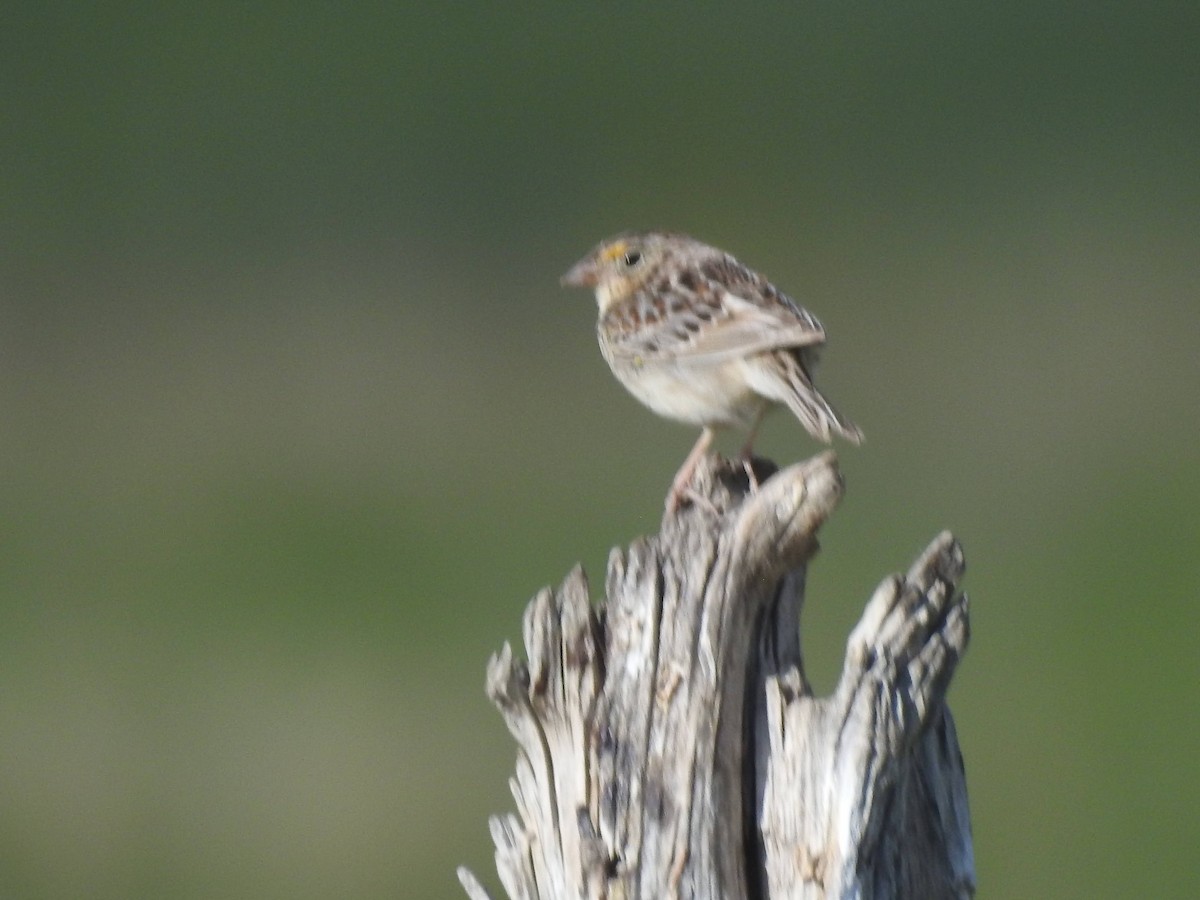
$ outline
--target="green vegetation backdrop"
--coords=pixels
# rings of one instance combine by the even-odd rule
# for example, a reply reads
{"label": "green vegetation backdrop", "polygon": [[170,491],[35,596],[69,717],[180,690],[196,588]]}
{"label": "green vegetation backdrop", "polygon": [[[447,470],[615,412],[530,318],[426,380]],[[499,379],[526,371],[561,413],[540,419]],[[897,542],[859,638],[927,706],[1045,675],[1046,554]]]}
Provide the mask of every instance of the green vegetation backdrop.
{"label": "green vegetation backdrop", "polygon": [[[591,298],[558,289],[557,276],[598,238],[630,226],[682,229],[733,251],[816,311],[832,335],[820,382],[869,437],[841,453],[849,490],[812,572],[807,640],[821,684],[833,683],[845,636],[878,578],[907,564],[941,527],[953,528],[967,547],[975,639],[950,695],[967,758],[982,897],[1200,897],[1197,689],[1200,684],[1200,353],[1200,15],[1195,4],[776,4],[752,10],[715,5],[275,4],[17,4],[0,35],[0,897],[460,897],[452,867],[465,861],[494,881],[485,815],[505,809],[514,748],[481,692],[487,655],[516,638],[525,600],[581,560],[598,585],[608,548],[656,528],[665,486],[696,435],[644,412],[610,377],[594,343]],[[784,464],[816,451],[797,423],[780,415],[767,422],[760,450]]]}

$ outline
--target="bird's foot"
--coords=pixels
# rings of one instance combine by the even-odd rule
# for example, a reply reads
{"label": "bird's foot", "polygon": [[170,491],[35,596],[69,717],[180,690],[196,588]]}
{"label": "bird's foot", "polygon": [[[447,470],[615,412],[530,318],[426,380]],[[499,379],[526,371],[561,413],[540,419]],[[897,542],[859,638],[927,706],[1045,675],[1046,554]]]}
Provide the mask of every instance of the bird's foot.
{"label": "bird's foot", "polygon": [[687,484],[677,488],[673,486],[668,496],[665,508],[667,515],[675,515],[684,505],[689,503],[705,510],[715,516],[719,516],[720,512],[710,499]]}

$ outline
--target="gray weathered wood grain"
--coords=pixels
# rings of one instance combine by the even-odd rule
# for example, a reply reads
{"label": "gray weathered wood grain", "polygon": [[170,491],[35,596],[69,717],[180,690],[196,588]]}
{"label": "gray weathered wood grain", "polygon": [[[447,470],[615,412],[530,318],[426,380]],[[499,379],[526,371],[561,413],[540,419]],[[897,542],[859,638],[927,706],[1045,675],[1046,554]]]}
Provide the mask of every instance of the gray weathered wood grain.
{"label": "gray weathered wood grain", "polygon": [[[500,882],[512,900],[580,898],[960,898],[974,893],[974,870],[964,771],[945,692],[968,641],[967,601],[957,590],[964,566],[961,548],[948,532],[937,537],[906,575],[884,579],[850,637],[842,676],[831,696],[816,698],[805,676],[799,633],[807,563],[817,549],[816,532],[835,507],[844,488],[832,452],[773,474],[752,491],[741,466],[707,461],[696,478],[699,501],[663,520],[661,532],[610,554],[604,605],[592,607],[585,577],[577,567],[557,590],[544,589],[530,602],[524,617],[525,664],[505,645],[488,666],[487,689],[519,746],[512,788],[517,812],[491,819]],[[489,897],[474,875],[460,868],[459,877],[472,900]],[[760,481],[772,470],[757,460]]]}

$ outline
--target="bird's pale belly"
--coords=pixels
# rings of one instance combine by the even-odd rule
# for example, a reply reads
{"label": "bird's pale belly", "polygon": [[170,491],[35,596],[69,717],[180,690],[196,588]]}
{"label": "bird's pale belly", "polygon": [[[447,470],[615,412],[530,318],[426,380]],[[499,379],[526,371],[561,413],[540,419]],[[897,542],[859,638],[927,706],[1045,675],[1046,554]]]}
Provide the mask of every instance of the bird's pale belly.
{"label": "bird's pale belly", "polygon": [[651,410],[666,418],[697,426],[726,426],[744,428],[751,427],[769,401],[746,387],[746,378],[740,371],[744,361],[732,360],[718,365],[689,365],[683,373],[675,364],[655,364],[614,368],[615,375],[635,397]]}

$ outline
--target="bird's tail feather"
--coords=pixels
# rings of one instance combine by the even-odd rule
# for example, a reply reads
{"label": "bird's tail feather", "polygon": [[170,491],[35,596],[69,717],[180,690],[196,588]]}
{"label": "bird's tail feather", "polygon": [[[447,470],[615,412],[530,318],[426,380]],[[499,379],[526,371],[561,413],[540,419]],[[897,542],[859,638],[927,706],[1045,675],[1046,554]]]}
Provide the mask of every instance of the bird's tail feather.
{"label": "bird's tail feather", "polygon": [[826,443],[831,443],[835,434],[856,445],[861,444],[864,437],[860,429],[842,416],[816,388],[800,360],[789,354],[777,353],[771,361],[777,365],[751,367],[759,372],[754,388],[768,398],[786,405],[812,436]]}

